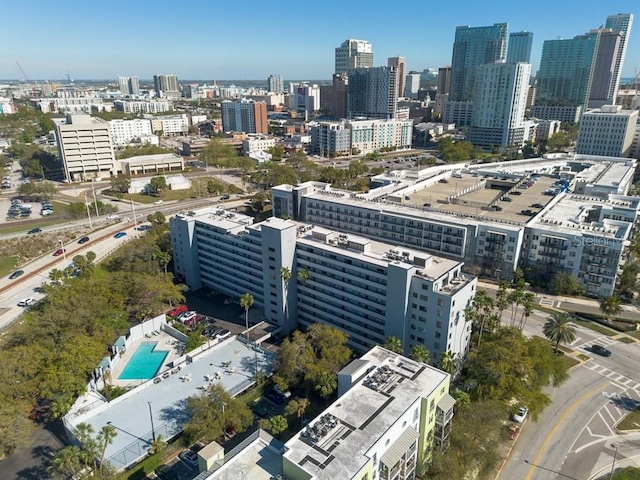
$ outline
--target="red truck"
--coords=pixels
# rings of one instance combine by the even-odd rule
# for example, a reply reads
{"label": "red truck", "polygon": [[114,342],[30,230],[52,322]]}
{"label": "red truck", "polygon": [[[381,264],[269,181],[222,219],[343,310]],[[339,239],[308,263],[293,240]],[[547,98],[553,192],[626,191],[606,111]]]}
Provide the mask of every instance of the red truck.
{"label": "red truck", "polygon": [[173,318],[177,317],[180,314],[184,312],[188,311],[188,306],[185,304],[181,304],[176,306],[167,313],[167,315]]}

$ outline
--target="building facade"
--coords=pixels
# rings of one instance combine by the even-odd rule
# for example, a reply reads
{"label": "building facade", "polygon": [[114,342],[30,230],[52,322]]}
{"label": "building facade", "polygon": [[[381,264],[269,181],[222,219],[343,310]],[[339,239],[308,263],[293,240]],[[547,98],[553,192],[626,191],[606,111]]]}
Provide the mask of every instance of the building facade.
{"label": "building facade", "polygon": [[638,110],[622,110],[622,106],[614,105],[605,105],[600,108],[587,111],[581,117],[576,145],[576,153],[580,154],[616,157],[626,157],[630,156],[638,118]]}
{"label": "building facade", "polygon": [[60,157],[62,159],[65,178],[67,182],[83,181],[108,178],[117,173],[115,158],[110,132],[109,123],[101,119],[84,115],[74,115],[68,114],[65,124],[55,124],[55,131]]}
{"label": "building facade", "polygon": [[616,62],[622,39],[622,33],[608,29],[601,29],[600,41],[596,57],[591,88],[589,96],[589,108],[598,108],[606,104],[614,104],[614,98],[608,98],[613,92],[612,83],[615,79],[615,72]]}
{"label": "building facade", "polygon": [[356,68],[373,67],[373,52],[371,43],[363,40],[348,39],[335,49],[335,67],[334,74],[345,73],[349,70]]}
{"label": "building facade", "polygon": [[621,35],[619,48],[618,48],[613,71],[613,78],[611,84],[611,91],[607,98],[611,100],[609,103],[614,104],[617,97],[619,86],[620,88],[621,77],[633,23],[633,14],[617,14],[608,16],[605,24],[605,28],[609,28],[620,33]]}
{"label": "building facade", "polygon": [[114,102],[115,109],[129,114],[140,113],[147,113],[152,114],[169,112],[173,110],[173,102],[166,100],[151,100],[147,101],[125,100],[119,100]]}
{"label": "building facade", "polygon": [[225,100],[221,103],[223,130],[226,132],[239,132],[268,134],[267,111],[267,106],[265,102],[256,102],[251,100],[241,99],[236,101]]}
{"label": "building facade", "polygon": [[[263,309],[265,319],[282,327],[284,332],[322,322],[345,331],[349,336],[349,345],[359,351],[365,351],[373,345],[384,343],[389,336],[399,337],[408,353],[414,345],[422,345],[431,352],[435,362],[445,352],[462,356],[466,354],[471,331],[469,323],[464,320],[464,309],[475,295],[476,277],[462,275],[460,262],[437,257],[405,248],[401,249],[358,236],[342,234],[321,227],[275,218],[253,225],[251,217],[214,209],[207,209],[177,216],[170,221],[176,271],[191,288],[209,287],[237,299],[245,292],[253,294],[256,307]],[[293,275],[286,285],[280,276],[281,267],[287,267]],[[302,282],[296,280],[300,269],[308,272],[308,279]]]}
{"label": "building facade", "polygon": [[275,138],[264,135],[248,135],[243,141],[243,156],[250,156],[257,152],[268,152],[271,148],[275,147],[276,143]]}
{"label": "building facade", "polygon": [[498,23],[491,26],[478,27],[460,26],[456,28],[451,67],[451,83],[449,99],[453,101],[473,101],[473,96],[475,92],[475,85],[477,70],[479,66],[505,59],[507,43],[507,31],[508,25],[504,23]]}
{"label": "building facade", "polygon": [[175,75],[154,75],[153,80],[154,84],[154,88],[156,97],[161,98],[180,98],[181,94],[177,76]]}
{"label": "building facade", "polygon": [[270,75],[267,80],[268,86],[268,91],[278,93],[284,92],[284,83],[283,79],[281,75]]}
{"label": "building facade", "polygon": [[405,91],[406,85],[406,76],[407,72],[406,63],[406,58],[399,56],[397,57],[392,57],[388,58],[387,65],[389,67],[395,67],[397,71],[398,79],[398,95],[403,96]]}
{"label": "building facade", "polygon": [[474,105],[472,112],[472,119],[467,138],[476,146],[487,148],[499,147],[504,148],[511,146],[519,147],[524,144],[525,136],[524,118],[526,107],[526,102],[531,66],[527,63],[510,63],[497,62],[483,65],[478,68]]}
{"label": "building facade", "polygon": [[138,77],[132,76],[119,76],[117,80],[120,92],[124,95],[138,95],[140,90],[139,85]]}
{"label": "building facade", "polygon": [[362,68],[349,70],[347,74],[349,79],[347,90],[347,114],[348,118],[362,117],[366,118],[387,119],[396,118],[398,97],[398,70],[394,67],[373,67],[371,68]]}
{"label": "building facade", "polygon": [[153,132],[162,132],[162,135],[169,136],[175,136],[186,135],[189,130],[189,116],[185,113],[180,115],[171,115],[155,117],[151,119],[151,127]]}
{"label": "building facade", "polygon": [[150,119],[140,119],[128,120],[116,119],[109,121],[109,124],[112,142],[114,146],[123,146],[133,142],[134,140],[148,137],[153,134],[151,123]]}
{"label": "building facade", "polygon": [[532,32],[523,31],[521,32],[514,32],[509,35],[509,40],[506,59],[507,63],[518,63],[520,62],[529,64],[531,55],[533,36]]}

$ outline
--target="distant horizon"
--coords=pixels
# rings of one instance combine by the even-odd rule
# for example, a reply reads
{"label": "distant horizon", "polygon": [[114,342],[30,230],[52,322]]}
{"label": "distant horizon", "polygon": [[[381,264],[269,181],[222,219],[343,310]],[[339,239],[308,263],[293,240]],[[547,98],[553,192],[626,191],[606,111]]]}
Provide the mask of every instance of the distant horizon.
{"label": "distant horizon", "polygon": [[576,2],[560,2],[549,0],[522,2],[460,0],[456,2],[439,4],[437,8],[427,8],[417,2],[380,9],[364,1],[304,4],[304,16],[296,17],[297,9],[270,8],[255,0],[236,0],[232,7],[223,9],[206,0],[193,0],[185,12],[175,12],[175,5],[168,0],[156,0],[151,9],[144,3],[113,0],[106,6],[74,0],[47,2],[40,0],[6,1],[2,12],[8,20],[0,31],[0,41],[9,46],[0,58],[0,77],[45,81],[49,79],[115,79],[119,76],[136,76],[141,79],[150,79],[155,74],[174,74],[181,78],[227,81],[243,79],[267,79],[269,75],[280,75],[286,79],[311,78],[330,79],[334,71],[335,48],[348,39],[361,39],[371,42],[375,66],[385,66],[389,57],[405,56],[407,71],[422,71],[426,68],[440,68],[451,64],[456,26],[468,25],[474,27],[508,22],[508,33],[528,31],[533,33],[532,72],[539,70],[543,41],[561,38],[572,38],[604,25],[608,16],[620,13],[632,13],[635,17],[622,74],[626,77],[634,76],[640,54],[638,0],[610,0],[606,2],[589,2],[588,8],[576,8]]}

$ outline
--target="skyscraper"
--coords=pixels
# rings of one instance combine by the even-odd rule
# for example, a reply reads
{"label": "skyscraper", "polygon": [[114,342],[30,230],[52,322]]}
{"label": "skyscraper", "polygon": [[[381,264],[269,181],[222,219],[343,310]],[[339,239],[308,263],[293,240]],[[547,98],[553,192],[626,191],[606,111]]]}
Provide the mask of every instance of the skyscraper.
{"label": "skyscraper", "polygon": [[581,106],[583,110],[587,107],[601,34],[603,30],[593,30],[585,34],[577,36],[571,39],[544,40],[540,68],[537,74],[536,105],[552,106]]}
{"label": "skyscraper", "polygon": [[399,56],[397,57],[392,57],[388,58],[388,62],[387,66],[392,67],[396,67],[398,74],[398,92],[399,96],[405,95],[405,91],[406,79],[405,77],[406,73],[406,58]]}
{"label": "skyscraper", "polygon": [[610,29],[601,29],[600,40],[596,56],[588,106],[590,108],[598,108],[607,104],[612,105],[616,99],[609,96],[613,94],[614,88],[616,64],[621,43],[622,35],[619,31],[614,31]]}
{"label": "skyscraper", "polygon": [[497,62],[483,65],[478,68],[472,118],[468,138],[474,145],[481,146],[486,148],[495,147],[521,146],[524,142],[524,119],[531,66],[527,63],[510,63]]}
{"label": "skyscraper", "polygon": [[284,85],[283,81],[282,76],[278,75],[270,75],[268,78],[268,91],[277,93],[284,92]]}
{"label": "skyscraper", "polygon": [[606,21],[605,28],[610,28],[621,33],[621,37],[620,46],[617,53],[613,75],[613,79],[609,96],[614,102],[617,97],[617,92],[619,88],[620,81],[630,35],[633,21],[633,14],[617,14],[608,16]]}
{"label": "skyscraper", "polygon": [[353,69],[348,71],[347,104],[348,118],[363,117],[381,119],[391,119],[396,117],[398,94],[398,73],[396,67],[374,67]]}
{"label": "skyscraper", "polygon": [[508,23],[497,23],[491,26],[478,27],[460,26],[456,28],[455,38],[453,49],[451,71],[451,82],[450,101],[473,101],[477,68],[482,65],[505,59]]}
{"label": "skyscraper", "polygon": [[118,83],[120,92],[124,95],[137,95],[139,92],[139,86],[138,77],[124,77],[120,76],[122,77],[118,77]]}
{"label": "skyscraper", "polygon": [[154,75],[154,86],[155,92],[157,97],[170,98],[181,97],[179,89],[178,79],[176,75]]}
{"label": "skyscraper", "polygon": [[260,133],[264,134],[268,133],[267,116],[267,107],[266,102],[256,102],[252,100],[241,99],[236,101],[225,100],[221,102],[221,110],[223,126],[223,131],[228,132]]}
{"label": "skyscraper", "polygon": [[530,63],[530,59],[533,39],[533,33],[531,32],[521,31],[523,32],[515,32],[510,34],[507,53],[507,62],[514,63],[521,62]]}
{"label": "skyscraper", "polygon": [[344,73],[351,69],[365,67],[373,67],[373,53],[371,43],[363,40],[349,39],[343,42],[341,46],[335,49],[335,73]]}

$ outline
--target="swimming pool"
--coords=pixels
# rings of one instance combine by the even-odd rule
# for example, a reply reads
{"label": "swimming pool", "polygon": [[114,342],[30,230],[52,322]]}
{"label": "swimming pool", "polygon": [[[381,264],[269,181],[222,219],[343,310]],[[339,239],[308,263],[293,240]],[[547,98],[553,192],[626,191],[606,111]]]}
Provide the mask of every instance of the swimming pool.
{"label": "swimming pool", "polygon": [[157,351],[154,350],[158,342],[142,342],[138,347],[122,372],[118,378],[121,380],[136,380],[140,379],[147,380],[154,377],[163,363],[169,352],[161,350]]}

